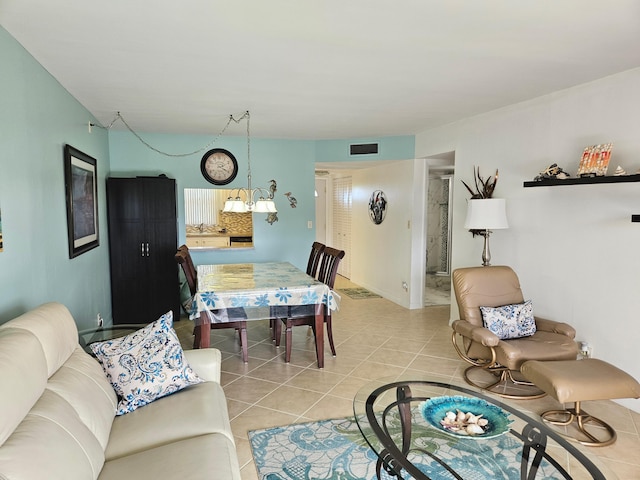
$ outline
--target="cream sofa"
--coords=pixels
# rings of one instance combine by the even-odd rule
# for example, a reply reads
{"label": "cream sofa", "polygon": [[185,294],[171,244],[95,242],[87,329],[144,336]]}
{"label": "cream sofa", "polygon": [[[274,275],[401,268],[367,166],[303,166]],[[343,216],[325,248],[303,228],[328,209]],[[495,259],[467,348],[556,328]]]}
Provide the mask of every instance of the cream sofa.
{"label": "cream sofa", "polygon": [[186,360],[204,382],[159,399],[128,414],[115,417],[117,397],[100,364],[79,346],[77,326],[68,309],[59,303],[47,303],[0,326],[0,479],[6,480],[171,479],[212,479],[229,480],[241,478],[223,390],[220,385],[220,351],[213,349],[185,351]]}

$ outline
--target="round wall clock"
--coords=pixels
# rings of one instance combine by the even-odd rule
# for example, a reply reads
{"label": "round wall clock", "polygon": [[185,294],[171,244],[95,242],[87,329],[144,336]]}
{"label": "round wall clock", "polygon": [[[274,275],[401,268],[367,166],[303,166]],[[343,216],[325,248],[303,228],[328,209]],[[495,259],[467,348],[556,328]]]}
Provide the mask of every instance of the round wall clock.
{"label": "round wall clock", "polygon": [[215,185],[224,185],[228,184],[234,180],[238,172],[238,164],[236,159],[232,153],[224,149],[216,148],[207,152],[203,157],[201,161],[201,170],[202,174],[207,181]]}
{"label": "round wall clock", "polygon": [[369,212],[370,217],[375,225],[381,224],[385,217],[386,213],[387,200],[384,192],[380,190],[375,190],[371,195],[368,206]]}

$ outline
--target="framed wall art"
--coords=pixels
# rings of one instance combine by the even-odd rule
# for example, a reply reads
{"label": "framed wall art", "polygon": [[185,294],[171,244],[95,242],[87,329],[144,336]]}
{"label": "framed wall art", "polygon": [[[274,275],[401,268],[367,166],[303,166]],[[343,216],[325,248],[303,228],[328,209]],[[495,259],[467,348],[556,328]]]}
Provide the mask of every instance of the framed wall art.
{"label": "framed wall art", "polygon": [[65,145],[64,152],[65,187],[66,197],[69,258],[73,258],[98,246],[99,242],[98,227],[97,160],[69,145]]}
{"label": "framed wall art", "polygon": [[387,200],[386,196],[383,191],[379,190],[375,190],[371,195],[369,201],[368,207],[370,218],[374,224],[378,225],[382,223],[386,215],[387,204]]}

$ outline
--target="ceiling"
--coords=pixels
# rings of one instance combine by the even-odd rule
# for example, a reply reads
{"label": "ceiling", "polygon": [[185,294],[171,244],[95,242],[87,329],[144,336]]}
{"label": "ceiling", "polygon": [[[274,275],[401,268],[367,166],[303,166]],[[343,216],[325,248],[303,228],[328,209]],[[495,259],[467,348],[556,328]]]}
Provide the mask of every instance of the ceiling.
{"label": "ceiling", "polygon": [[[411,134],[640,66],[640,0],[400,0],[185,0],[112,0],[101,2],[82,0],[0,0],[0,24],[106,127],[119,113],[138,132],[219,134],[230,116],[251,111],[251,136],[296,139],[337,139]],[[232,124],[225,134],[242,136],[245,127]],[[123,122],[117,120],[112,128],[125,129]]]}

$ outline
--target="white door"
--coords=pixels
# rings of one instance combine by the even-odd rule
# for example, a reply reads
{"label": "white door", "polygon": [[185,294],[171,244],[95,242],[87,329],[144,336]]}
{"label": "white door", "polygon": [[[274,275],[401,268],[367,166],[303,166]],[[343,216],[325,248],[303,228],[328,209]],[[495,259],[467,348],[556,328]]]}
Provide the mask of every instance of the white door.
{"label": "white door", "polygon": [[337,273],[349,279],[350,276],[351,227],[352,193],[352,178],[350,177],[335,178],[333,182],[333,191],[332,195],[333,201],[333,243],[332,247],[345,251],[345,257],[341,262]]}

